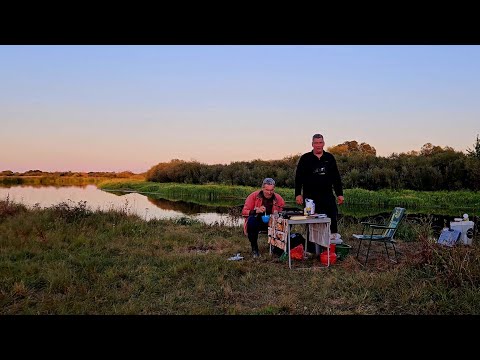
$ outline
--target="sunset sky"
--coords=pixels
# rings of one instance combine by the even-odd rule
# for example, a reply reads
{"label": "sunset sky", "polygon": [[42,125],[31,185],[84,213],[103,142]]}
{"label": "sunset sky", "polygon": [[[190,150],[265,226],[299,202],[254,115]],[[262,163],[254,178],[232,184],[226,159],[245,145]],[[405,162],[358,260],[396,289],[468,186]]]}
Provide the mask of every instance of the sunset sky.
{"label": "sunset sky", "polygon": [[322,132],[328,147],[352,140],[372,145],[380,156],[420,149],[426,143],[463,151],[472,147],[480,130],[480,46],[240,46],[73,46],[0,46],[0,170],[24,171],[36,169],[47,171],[145,171],[155,164],[173,159],[193,160],[209,164],[258,159],[279,159],[311,150],[311,135]]}

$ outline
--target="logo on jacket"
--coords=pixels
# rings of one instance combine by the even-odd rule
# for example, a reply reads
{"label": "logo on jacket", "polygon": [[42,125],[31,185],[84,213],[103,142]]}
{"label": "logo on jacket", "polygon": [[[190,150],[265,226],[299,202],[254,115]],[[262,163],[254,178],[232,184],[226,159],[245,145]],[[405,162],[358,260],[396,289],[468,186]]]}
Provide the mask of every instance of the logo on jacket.
{"label": "logo on jacket", "polygon": [[326,169],[325,167],[322,167],[314,169],[313,174],[316,175],[325,175],[326,173]]}

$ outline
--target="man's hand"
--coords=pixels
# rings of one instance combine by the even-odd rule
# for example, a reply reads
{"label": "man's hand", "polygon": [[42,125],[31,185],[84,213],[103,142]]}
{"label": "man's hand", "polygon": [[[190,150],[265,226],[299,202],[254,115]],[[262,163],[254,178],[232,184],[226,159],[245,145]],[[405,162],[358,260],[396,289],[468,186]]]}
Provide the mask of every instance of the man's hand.
{"label": "man's hand", "polygon": [[303,197],[302,195],[298,195],[297,197],[296,195],[296,202],[297,204],[302,205],[303,203]]}
{"label": "man's hand", "polygon": [[254,208],[255,213],[257,214],[261,213],[265,213],[266,211],[266,207],[262,205],[263,206],[257,207],[259,208]]}
{"label": "man's hand", "polygon": [[338,196],[338,205],[341,205],[344,201],[344,197],[342,196]]}

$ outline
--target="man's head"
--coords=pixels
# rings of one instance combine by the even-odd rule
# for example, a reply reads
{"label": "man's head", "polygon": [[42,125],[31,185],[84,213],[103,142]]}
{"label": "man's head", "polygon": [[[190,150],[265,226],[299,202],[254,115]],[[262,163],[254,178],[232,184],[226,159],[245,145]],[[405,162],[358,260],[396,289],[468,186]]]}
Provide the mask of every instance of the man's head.
{"label": "man's head", "polygon": [[324,140],[323,135],[319,134],[314,134],[312,138],[312,142],[313,152],[316,154],[320,154],[323,152],[323,148],[325,144]]}
{"label": "man's head", "polygon": [[270,198],[273,196],[275,187],[275,180],[271,178],[265,178],[262,183],[262,188],[264,197],[266,198]]}

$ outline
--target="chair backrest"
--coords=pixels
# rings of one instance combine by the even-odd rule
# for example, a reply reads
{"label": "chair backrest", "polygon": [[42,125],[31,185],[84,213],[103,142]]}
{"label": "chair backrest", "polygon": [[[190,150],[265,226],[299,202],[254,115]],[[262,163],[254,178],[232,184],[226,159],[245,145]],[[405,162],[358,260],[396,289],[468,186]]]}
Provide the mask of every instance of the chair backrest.
{"label": "chair backrest", "polygon": [[405,208],[395,207],[393,211],[390,219],[387,225],[387,227],[392,228],[394,229],[389,229],[385,230],[384,234],[383,234],[385,237],[392,238],[398,228],[400,222],[403,218],[405,214],[406,209]]}

